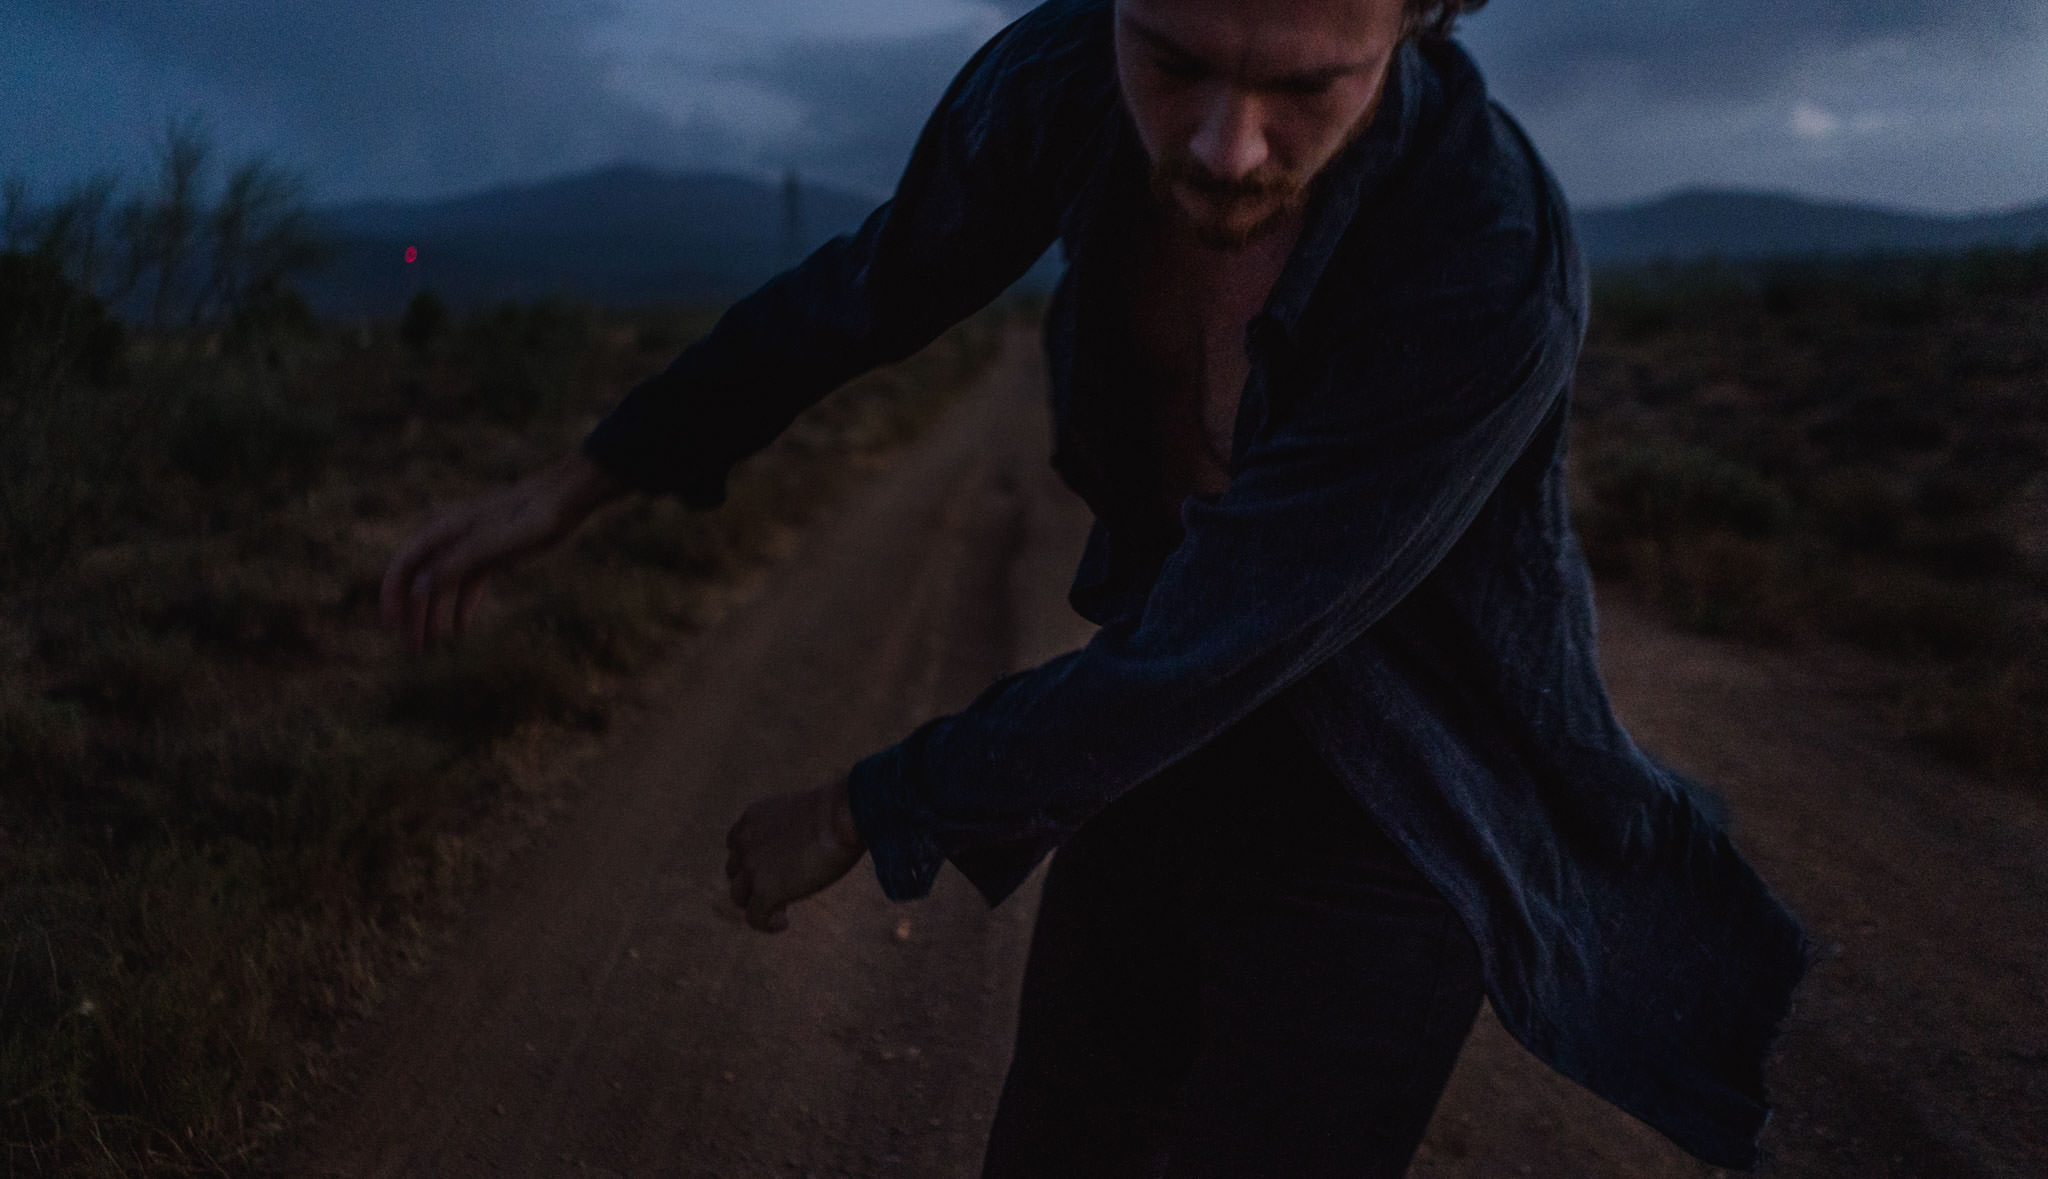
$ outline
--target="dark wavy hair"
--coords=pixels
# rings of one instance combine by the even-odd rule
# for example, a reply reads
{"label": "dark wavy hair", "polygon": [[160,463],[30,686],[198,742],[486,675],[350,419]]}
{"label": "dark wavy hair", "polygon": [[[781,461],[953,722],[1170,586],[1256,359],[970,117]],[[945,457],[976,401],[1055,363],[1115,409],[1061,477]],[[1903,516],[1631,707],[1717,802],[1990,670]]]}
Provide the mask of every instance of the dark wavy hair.
{"label": "dark wavy hair", "polygon": [[1456,20],[1461,16],[1481,9],[1488,0],[1408,0],[1406,35],[1416,38],[1443,38],[1451,35]]}

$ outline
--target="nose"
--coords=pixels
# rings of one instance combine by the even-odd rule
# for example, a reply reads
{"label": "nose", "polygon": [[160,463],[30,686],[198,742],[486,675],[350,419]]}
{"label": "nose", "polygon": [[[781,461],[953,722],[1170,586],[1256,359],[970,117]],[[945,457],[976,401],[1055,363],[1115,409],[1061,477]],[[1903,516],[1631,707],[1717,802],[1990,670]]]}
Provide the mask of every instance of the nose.
{"label": "nose", "polygon": [[1256,98],[1219,85],[1208,100],[1201,123],[1189,145],[1190,154],[1215,176],[1225,180],[1238,180],[1251,174],[1267,160],[1269,153]]}

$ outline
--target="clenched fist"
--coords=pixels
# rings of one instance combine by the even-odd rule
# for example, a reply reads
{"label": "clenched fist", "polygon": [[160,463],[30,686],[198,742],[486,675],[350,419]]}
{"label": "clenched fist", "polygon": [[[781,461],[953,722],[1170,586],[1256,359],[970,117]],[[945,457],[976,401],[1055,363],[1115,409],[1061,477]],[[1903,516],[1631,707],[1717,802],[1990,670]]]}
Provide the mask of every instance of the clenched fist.
{"label": "clenched fist", "polygon": [[844,777],[821,789],[769,796],[750,805],[726,836],[729,855],[726,867],[732,903],[745,909],[748,925],[767,933],[787,929],[786,905],[821,891],[848,873],[867,851],[853,821]]}

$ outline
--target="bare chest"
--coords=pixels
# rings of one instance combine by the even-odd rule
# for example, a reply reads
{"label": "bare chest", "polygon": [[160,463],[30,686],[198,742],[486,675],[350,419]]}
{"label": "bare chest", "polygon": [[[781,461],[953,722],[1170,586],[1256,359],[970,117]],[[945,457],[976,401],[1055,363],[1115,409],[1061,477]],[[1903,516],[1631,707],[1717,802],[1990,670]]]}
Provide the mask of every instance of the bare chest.
{"label": "bare chest", "polygon": [[1226,484],[1237,410],[1251,364],[1244,342],[1247,325],[1264,305],[1287,258],[1294,234],[1285,233],[1241,251],[1226,253],[1154,239],[1139,250],[1131,287],[1130,325],[1146,387],[1137,391],[1145,402],[1159,481],[1155,490],[1161,502],[1173,511],[1189,493],[1219,494]]}

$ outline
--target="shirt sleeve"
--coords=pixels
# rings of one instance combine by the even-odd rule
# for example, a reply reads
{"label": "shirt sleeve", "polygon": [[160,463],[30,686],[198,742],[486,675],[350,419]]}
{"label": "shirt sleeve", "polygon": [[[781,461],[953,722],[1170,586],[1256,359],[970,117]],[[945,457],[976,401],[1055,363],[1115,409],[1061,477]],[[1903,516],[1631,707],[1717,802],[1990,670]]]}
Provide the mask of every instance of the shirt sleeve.
{"label": "shirt sleeve", "polygon": [[661,372],[633,387],[583,440],[582,452],[632,490],[673,495],[697,509],[721,505],[731,467],[771,442],[803,410],[855,375],[910,355],[989,302],[1026,272],[1057,238],[1059,168],[1044,167],[1045,131],[1037,122],[1030,90],[1045,54],[1044,14],[1032,13],[1012,24],[981,47],[956,76],[920,134],[893,196],[873,211],[858,229],[830,241],[729,308],[710,331]]}
{"label": "shirt sleeve", "polygon": [[1198,747],[1357,638],[1413,589],[1455,543],[1563,395],[1576,359],[1585,317],[1558,264],[1535,265],[1526,240],[1507,244],[1509,256],[1531,260],[1520,292],[1433,290],[1430,306],[1387,317],[1381,331],[1361,330],[1283,421],[1254,435],[1223,493],[1184,501],[1184,539],[1165,561],[1137,618],[1101,628],[1086,647],[996,681],[964,710],[925,722],[900,743],[860,761],[848,774],[852,808],[886,896],[899,901],[926,895],[942,861],[951,858],[994,906],[1056,844],[1114,798]]}

